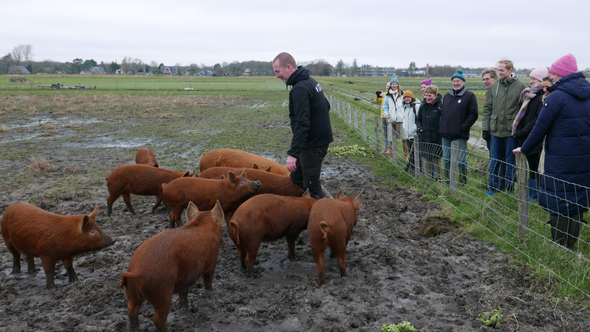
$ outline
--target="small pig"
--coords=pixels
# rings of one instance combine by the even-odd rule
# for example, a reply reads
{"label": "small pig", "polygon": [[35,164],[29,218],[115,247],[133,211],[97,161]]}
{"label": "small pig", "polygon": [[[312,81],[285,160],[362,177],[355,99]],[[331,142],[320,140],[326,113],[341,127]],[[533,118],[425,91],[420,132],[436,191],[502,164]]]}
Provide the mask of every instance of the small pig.
{"label": "small pig", "polygon": [[171,209],[170,216],[170,228],[181,225],[181,214],[191,201],[202,211],[211,210],[214,206],[216,201],[219,201],[225,213],[228,218],[243,202],[255,194],[261,186],[261,182],[248,180],[246,172],[242,171],[241,173],[227,172],[227,179],[206,179],[198,177],[196,178],[179,178],[167,184],[163,185],[163,192],[162,197],[163,203]]}
{"label": "small pig", "polygon": [[143,164],[155,167],[159,167],[159,166],[154,154],[151,149],[147,148],[139,148],[136,154],[136,164]]}
{"label": "small pig", "polygon": [[210,211],[200,212],[191,201],[187,208],[186,215],[189,222],[183,227],[163,231],[155,235],[140,245],[131,258],[127,271],[122,273],[121,288],[125,290],[128,301],[128,312],[131,331],[139,331],[139,320],[138,316],[142,303],[146,300],[154,306],[155,310],[153,320],[156,327],[159,331],[167,331],[166,322],[170,310],[173,294],[178,292],[181,306],[187,306],[187,299],[188,291],[202,275],[205,289],[211,290],[217,261],[220,243],[222,239],[222,225],[224,221],[224,214],[219,202],[216,202],[214,208]]}
{"label": "small pig", "polygon": [[46,276],[46,288],[55,288],[54,280],[55,265],[58,260],[62,261],[71,282],[77,281],[78,279],[73,267],[73,257],[91,251],[103,249],[116,242],[102,231],[95,221],[98,210],[97,206],[90,215],[80,215],[64,216],[48,212],[29,203],[20,202],[12,205],[4,212],[1,225],[1,232],[8,249],[13,254],[13,264],[12,273],[20,273],[20,256],[24,253],[28,262],[28,273],[32,274],[36,272],[35,268],[34,257],[40,257]]}
{"label": "small pig", "polygon": [[173,180],[182,177],[190,177],[194,175],[194,170],[191,174],[188,171],[184,173],[177,171],[158,168],[146,165],[136,164],[117,166],[106,178],[109,194],[107,201],[108,207],[107,214],[111,217],[112,209],[112,204],[122,195],[125,203],[131,213],[135,214],[130,201],[130,194],[156,196],[156,202],[152,210],[152,214],[160,204],[162,199],[162,184],[171,182]]}
{"label": "small pig", "polygon": [[324,263],[324,252],[327,247],[330,247],[332,253],[336,255],[341,276],[346,276],[346,248],[349,241],[353,228],[356,224],[357,220],[357,210],[363,203],[362,192],[353,199],[344,195],[342,188],[340,188],[336,199],[325,198],[318,201],[311,209],[308,227],[308,233],[313,256],[315,261],[318,275],[318,282],[321,286],[325,280]]}
{"label": "small pig", "polygon": [[[247,176],[249,180],[258,180],[263,184],[256,193],[257,195],[262,194],[275,194],[285,196],[301,197],[305,193],[303,189],[292,182],[289,176],[280,175],[263,170],[255,169],[247,169]],[[218,178],[222,178],[222,176],[227,175],[228,171],[234,171],[234,172],[243,170],[243,168],[223,167],[211,167],[199,174],[199,178],[208,178],[213,179]]]}
{"label": "small pig", "polygon": [[217,149],[203,154],[201,158],[199,167],[201,172],[202,172],[211,167],[237,167],[241,168],[246,167],[250,167],[254,164],[262,168],[271,167],[270,172],[281,175],[290,175],[290,173],[286,167],[270,159],[246,152],[245,151],[229,149]]}
{"label": "small pig", "polygon": [[275,241],[286,236],[290,258],[295,259],[295,242],[300,233],[307,228],[310,211],[316,200],[309,195],[307,190],[302,197],[289,197],[270,194],[257,195],[247,200],[237,209],[228,225],[228,232],[237,249],[242,268],[247,269],[248,275],[253,277],[253,268],[261,242]]}

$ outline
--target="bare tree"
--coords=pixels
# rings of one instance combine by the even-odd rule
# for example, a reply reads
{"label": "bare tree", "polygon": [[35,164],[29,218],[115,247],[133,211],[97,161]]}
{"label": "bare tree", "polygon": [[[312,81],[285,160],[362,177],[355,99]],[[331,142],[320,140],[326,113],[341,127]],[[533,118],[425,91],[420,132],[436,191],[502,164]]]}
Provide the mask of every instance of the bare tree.
{"label": "bare tree", "polygon": [[18,65],[22,62],[33,60],[33,46],[29,44],[18,44],[20,45],[14,47],[11,54],[12,54],[13,61]]}

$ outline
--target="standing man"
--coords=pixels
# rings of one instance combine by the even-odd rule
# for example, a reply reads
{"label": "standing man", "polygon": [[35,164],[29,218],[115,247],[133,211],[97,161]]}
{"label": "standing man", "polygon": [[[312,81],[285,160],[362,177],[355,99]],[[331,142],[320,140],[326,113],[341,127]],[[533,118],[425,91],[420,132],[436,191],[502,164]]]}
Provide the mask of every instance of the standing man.
{"label": "standing man", "polygon": [[302,66],[297,67],[293,56],[283,51],[273,59],[273,69],[277,77],[287,84],[292,86],[289,96],[289,116],[293,136],[286,163],[286,167],[291,173],[290,175],[292,182],[304,189],[309,189],[311,196],[319,200],[326,196],[322,189],[320,179],[322,162],[333,139],[329,115],[330,105],[323,93],[322,88],[309,74],[308,70]]}
{"label": "standing man", "polygon": [[515,153],[521,152],[528,156],[534,153],[537,146],[545,140],[545,162],[539,194],[539,204],[551,214],[550,220],[552,240],[573,250],[579,237],[582,222],[586,223],[583,216],[590,206],[590,154],[590,84],[582,73],[578,71],[576,58],[571,54],[567,54],[553,63],[550,70],[551,78],[555,83],[547,89],[551,94],[545,99],[543,108],[530,134],[522,146],[514,150]]}
{"label": "standing man", "polygon": [[482,136],[490,135],[490,153],[491,159],[489,167],[489,190],[487,194],[489,196],[501,190],[501,172],[502,164],[506,165],[506,190],[511,193],[513,192],[515,179],[515,156],[512,152],[516,147],[516,139],[512,134],[512,125],[519,109],[519,100],[520,92],[526,88],[527,84],[519,79],[513,73],[514,67],[512,61],[504,59],[499,61],[498,68],[499,80],[492,83],[486,94],[486,98],[483,111],[482,130]]}
{"label": "standing man", "polygon": [[[495,69],[488,68],[488,69],[483,70],[481,74],[483,83],[488,91],[486,91],[486,96],[492,83],[496,81],[498,77],[497,73]],[[482,135],[482,138],[486,141],[486,145],[489,152],[491,151],[490,148],[490,140],[491,138],[488,131],[486,136]]]}

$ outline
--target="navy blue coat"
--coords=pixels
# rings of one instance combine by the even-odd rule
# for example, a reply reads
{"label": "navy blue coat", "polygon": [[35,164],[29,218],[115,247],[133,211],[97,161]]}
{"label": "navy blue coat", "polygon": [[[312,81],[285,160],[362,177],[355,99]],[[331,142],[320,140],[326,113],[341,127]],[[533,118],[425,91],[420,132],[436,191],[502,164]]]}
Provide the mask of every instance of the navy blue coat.
{"label": "navy blue coat", "polygon": [[520,150],[525,154],[530,154],[545,136],[545,171],[541,180],[541,189],[539,195],[539,204],[553,215],[571,215],[581,213],[588,210],[590,195],[589,191],[590,183],[590,84],[581,72],[565,76],[548,89],[552,93],[546,100],[533,129]]}

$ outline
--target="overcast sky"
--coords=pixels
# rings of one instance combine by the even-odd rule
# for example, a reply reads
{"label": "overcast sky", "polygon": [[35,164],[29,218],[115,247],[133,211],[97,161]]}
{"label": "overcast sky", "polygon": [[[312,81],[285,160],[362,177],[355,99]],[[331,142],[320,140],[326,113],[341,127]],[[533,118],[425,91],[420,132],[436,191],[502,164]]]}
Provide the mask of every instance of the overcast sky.
{"label": "overcast sky", "polygon": [[580,70],[590,67],[590,0],[528,1],[513,0],[480,1],[437,0],[376,2],[336,0],[266,1],[258,0],[243,1],[227,0],[223,1],[181,0],[158,1],[148,0],[104,0],[98,1],[23,0],[19,1],[3,1],[0,35],[0,56],[4,56],[20,43],[33,45],[34,61],[51,60],[64,62],[79,58],[107,62],[120,61],[127,56],[149,64],[152,60],[167,65],[213,64],[226,62],[255,60],[270,61],[281,51],[288,51],[299,63],[323,59],[334,65],[341,59],[350,65],[355,58],[359,66],[363,64],[386,67],[407,67],[413,61],[419,67],[430,65],[461,65],[465,67],[492,67],[502,58],[512,59],[518,69],[549,65],[567,52],[575,55]]}

